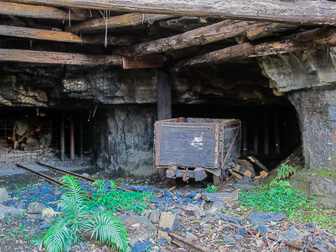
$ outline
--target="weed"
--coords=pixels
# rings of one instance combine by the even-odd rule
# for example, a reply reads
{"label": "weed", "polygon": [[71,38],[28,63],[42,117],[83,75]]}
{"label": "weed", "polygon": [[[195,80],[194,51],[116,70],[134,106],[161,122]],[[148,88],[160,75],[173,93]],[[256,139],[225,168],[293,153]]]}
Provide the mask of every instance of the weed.
{"label": "weed", "polygon": [[209,185],[208,184],[205,190],[205,193],[216,193],[217,191],[217,190],[216,186],[212,185],[211,186]]}
{"label": "weed", "polygon": [[252,187],[252,192],[241,192],[239,196],[243,210],[246,211],[250,209],[258,211],[275,212],[284,212],[291,220],[299,220],[305,222],[310,222],[325,228],[330,228],[336,224],[336,211],[324,209],[320,207],[316,207],[315,204],[314,197],[306,197],[304,192],[291,188],[290,182],[273,180],[269,185],[264,185],[257,187]]}
{"label": "weed", "polygon": [[111,182],[110,190],[107,189],[107,183],[104,181],[95,182],[95,185],[99,186],[96,193],[92,193],[92,201],[87,203],[89,208],[92,209],[101,206],[112,212],[123,211],[128,211],[134,213],[141,214],[144,210],[149,208],[145,205],[150,199],[155,196],[150,192],[132,192],[120,191],[115,189],[115,183]]}
{"label": "weed", "polygon": [[291,175],[295,174],[296,170],[293,167],[286,164],[282,164],[278,171],[277,179],[280,179],[278,180],[284,179],[290,176]]}

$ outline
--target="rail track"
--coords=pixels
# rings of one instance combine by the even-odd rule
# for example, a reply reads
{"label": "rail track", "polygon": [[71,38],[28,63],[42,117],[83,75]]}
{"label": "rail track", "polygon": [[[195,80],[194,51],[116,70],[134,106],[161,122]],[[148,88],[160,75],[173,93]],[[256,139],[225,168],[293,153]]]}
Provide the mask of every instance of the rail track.
{"label": "rail track", "polygon": [[[64,170],[50,165],[39,162],[36,162],[37,164],[46,168],[53,171],[61,173],[66,175],[70,175],[76,178],[84,180],[91,182],[91,183],[95,181],[95,179],[85,176],[69,171]],[[17,166],[20,168],[24,169],[33,173],[39,177],[44,179],[48,182],[61,187],[63,184],[55,179],[51,177],[40,172],[34,170],[22,164],[16,163],[16,167]],[[124,191],[132,192],[133,191],[123,188],[117,186],[116,189]]]}

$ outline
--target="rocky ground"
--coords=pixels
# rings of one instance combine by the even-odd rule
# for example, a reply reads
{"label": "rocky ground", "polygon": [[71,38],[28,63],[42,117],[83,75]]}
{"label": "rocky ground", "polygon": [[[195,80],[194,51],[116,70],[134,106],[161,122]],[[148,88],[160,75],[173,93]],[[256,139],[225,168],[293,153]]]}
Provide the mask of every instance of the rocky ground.
{"label": "rocky ground", "polygon": [[[244,210],[237,199],[238,194],[242,187],[234,183],[230,184],[221,194],[204,194],[204,184],[180,184],[177,189],[168,190],[168,184],[161,182],[161,188],[145,185],[149,181],[144,180],[140,181],[128,181],[127,188],[139,191],[150,190],[156,195],[147,205],[149,209],[144,211],[141,216],[125,212],[118,216],[125,224],[128,230],[133,252],[145,251],[298,251],[305,247],[310,251],[336,251],[336,236],[334,230],[326,230],[310,223],[292,222],[286,215],[279,213],[274,214]],[[7,185],[5,189],[0,190],[0,251],[44,251],[32,242],[48,228],[53,218],[52,216],[42,216],[42,211],[46,206],[58,211],[57,204],[62,193],[61,189],[42,181],[33,185],[27,184],[21,188],[14,184]],[[71,251],[113,251],[105,246],[93,241],[87,241],[82,244],[74,246]],[[91,187],[87,182],[82,183],[85,190],[90,191]],[[130,186],[129,184],[142,184],[142,186]]]}

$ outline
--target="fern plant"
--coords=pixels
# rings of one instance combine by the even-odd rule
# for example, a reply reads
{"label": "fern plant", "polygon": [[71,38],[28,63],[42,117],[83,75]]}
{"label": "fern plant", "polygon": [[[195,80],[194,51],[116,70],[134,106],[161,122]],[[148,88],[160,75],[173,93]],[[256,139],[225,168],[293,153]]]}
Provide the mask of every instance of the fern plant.
{"label": "fern plant", "polygon": [[280,179],[284,179],[288,177],[296,172],[295,168],[294,168],[291,166],[284,164],[283,163],[278,171],[278,173],[277,178]]}
{"label": "fern plant", "polygon": [[62,217],[57,217],[54,221],[52,225],[47,231],[43,239],[43,244],[48,252],[54,252],[69,251],[71,247],[82,240],[83,240],[83,234],[92,231],[91,239],[94,238],[102,243],[106,243],[113,248],[119,251],[125,252],[129,252],[130,248],[128,244],[128,237],[127,230],[118,218],[107,213],[98,213],[92,216],[89,213],[84,192],[78,182],[74,177],[68,175],[64,175],[61,180],[63,187],[66,191],[61,197],[59,205],[62,210]]}

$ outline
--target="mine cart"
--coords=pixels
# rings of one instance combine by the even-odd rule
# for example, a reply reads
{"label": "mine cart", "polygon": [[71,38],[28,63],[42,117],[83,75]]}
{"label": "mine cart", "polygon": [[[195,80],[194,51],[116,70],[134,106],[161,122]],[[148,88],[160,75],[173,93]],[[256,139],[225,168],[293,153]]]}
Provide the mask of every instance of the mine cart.
{"label": "mine cart", "polygon": [[168,168],[166,172],[167,178],[175,179],[181,177],[185,181],[192,178],[198,181],[205,179],[209,173],[213,175],[214,184],[218,185],[220,180],[225,174],[225,170],[236,165],[237,160],[240,156],[241,130],[241,122],[237,119],[221,119],[199,118],[174,118],[176,119],[163,120],[155,122],[154,150],[154,159],[155,165],[159,168]]}

